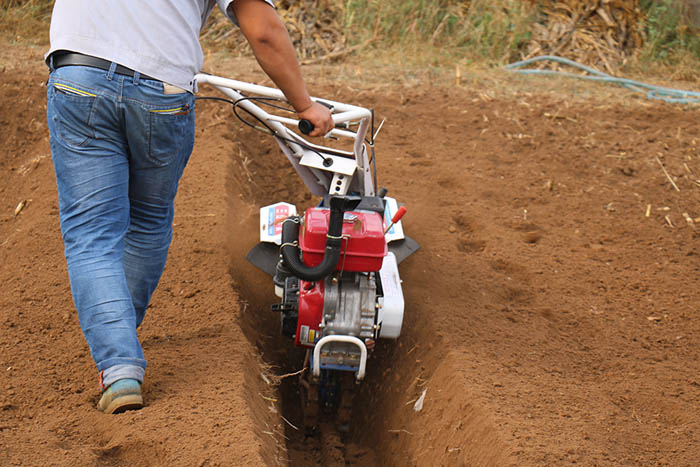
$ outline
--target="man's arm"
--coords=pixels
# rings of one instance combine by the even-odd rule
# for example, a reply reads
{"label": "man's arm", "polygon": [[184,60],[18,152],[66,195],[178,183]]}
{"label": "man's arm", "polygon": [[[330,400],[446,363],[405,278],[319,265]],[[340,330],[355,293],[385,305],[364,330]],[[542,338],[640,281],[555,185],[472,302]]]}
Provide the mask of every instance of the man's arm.
{"label": "man's arm", "polygon": [[298,61],[286,28],[273,8],[267,3],[261,0],[234,0],[232,4],[233,11],[243,33],[250,45],[261,67],[285,95],[300,118],[309,120],[315,127],[310,136],[322,136],[331,130],[334,126],[330,112],[327,108],[311,100],[305,86]]}

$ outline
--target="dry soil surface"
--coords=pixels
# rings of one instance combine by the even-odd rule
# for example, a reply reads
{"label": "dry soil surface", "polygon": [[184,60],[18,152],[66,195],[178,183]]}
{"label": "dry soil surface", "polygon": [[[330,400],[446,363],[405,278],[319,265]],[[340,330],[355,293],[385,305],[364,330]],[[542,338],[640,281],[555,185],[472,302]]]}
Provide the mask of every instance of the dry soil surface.
{"label": "dry soil surface", "polygon": [[[173,244],[166,271],[140,332],[148,362],[144,410],[109,417],[97,411],[97,377],[73,309],[59,230],[55,184],[45,121],[45,78],[39,50],[6,43],[0,58],[0,275],[0,465],[330,465],[329,450],[351,465],[697,465],[700,454],[700,255],[696,228],[700,221],[700,122],[698,108],[649,102],[593,87],[517,78],[493,79],[470,75],[468,83],[457,87],[436,75],[387,70],[376,76],[359,66],[308,68],[310,87],[316,95],[374,108],[387,121],[376,143],[380,183],[408,207],[405,230],[422,245],[420,251],[400,265],[407,304],[403,336],[381,344],[370,358],[367,381],[360,386],[348,435],[308,439],[292,427],[301,425],[295,382],[276,377],[300,369],[303,362],[277,328],[277,318],[267,307],[275,301],[270,280],[242,259],[256,240],[258,207],[284,199],[304,208],[313,203],[273,141],[235,121],[226,105],[201,100],[197,105],[197,143],[178,195]],[[209,71],[264,83],[252,61],[208,58]],[[424,408],[416,413],[413,403],[424,393]]]}

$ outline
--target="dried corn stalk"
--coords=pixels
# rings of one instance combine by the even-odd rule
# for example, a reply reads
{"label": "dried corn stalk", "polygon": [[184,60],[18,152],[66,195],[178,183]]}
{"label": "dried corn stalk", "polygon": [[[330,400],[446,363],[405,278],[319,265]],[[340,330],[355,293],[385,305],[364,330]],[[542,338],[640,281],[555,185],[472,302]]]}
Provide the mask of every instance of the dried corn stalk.
{"label": "dried corn stalk", "polygon": [[342,17],[342,12],[337,2],[332,0],[312,0],[290,1],[285,0],[277,2],[277,7],[280,14],[289,31],[298,54],[304,59],[326,55],[344,48],[345,44],[345,39],[342,26],[337,20]]}
{"label": "dried corn stalk", "polygon": [[643,44],[642,27],[642,13],[638,5],[638,0],[538,0],[529,0],[533,3],[538,3],[544,20],[533,25],[533,36],[528,49],[528,57],[545,54],[562,56],[608,72],[616,76],[618,67]]}
{"label": "dried corn stalk", "polygon": [[[342,3],[335,0],[302,0],[298,1],[278,0],[276,3],[277,11],[288,30],[296,51],[301,59],[305,59],[329,55],[344,48],[346,43],[342,25],[338,21],[343,18]],[[235,48],[243,54],[250,53],[245,41],[239,30],[230,23],[217,9],[212,15],[204,29],[202,35],[203,40]]]}

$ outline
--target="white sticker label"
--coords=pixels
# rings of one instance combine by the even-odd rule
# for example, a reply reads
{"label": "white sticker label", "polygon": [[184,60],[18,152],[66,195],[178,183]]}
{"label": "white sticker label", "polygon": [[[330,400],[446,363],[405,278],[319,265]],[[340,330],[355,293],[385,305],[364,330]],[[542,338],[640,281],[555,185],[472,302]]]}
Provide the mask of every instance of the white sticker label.
{"label": "white sticker label", "polygon": [[282,202],[267,206],[260,209],[260,241],[281,244],[281,237],[283,221],[290,216],[296,215],[297,211],[295,206],[288,203]]}
{"label": "white sticker label", "polygon": [[300,332],[299,341],[302,343],[307,343],[309,334],[309,326],[303,325],[301,326],[300,327]]}
{"label": "white sticker label", "polygon": [[[386,206],[384,214],[385,229],[391,222],[392,218],[398,210],[398,202],[393,198],[389,197],[385,197],[386,202]],[[399,221],[391,227],[385,234],[385,238],[387,242],[403,239],[405,238],[402,225],[402,221]]]}

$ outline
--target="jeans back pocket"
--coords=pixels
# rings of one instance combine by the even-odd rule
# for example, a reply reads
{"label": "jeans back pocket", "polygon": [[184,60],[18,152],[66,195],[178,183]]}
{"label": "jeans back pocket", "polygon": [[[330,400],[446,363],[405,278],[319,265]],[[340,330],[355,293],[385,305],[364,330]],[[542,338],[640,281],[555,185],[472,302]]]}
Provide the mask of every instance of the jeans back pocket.
{"label": "jeans back pocket", "polygon": [[84,88],[71,83],[54,81],[49,83],[48,104],[48,115],[54,124],[55,130],[54,136],[64,144],[68,146],[79,147],[84,146],[90,139],[95,137],[95,131],[92,124],[94,106],[98,96],[94,93]]}
{"label": "jeans back pocket", "polygon": [[180,151],[191,152],[194,141],[194,97],[188,94],[183,96],[184,98],[172,105],[160,106],[148,109],[149,129],[149,138],[148,159],[157,166],[166,166],[173,162],[173,158],[178,160]]}

